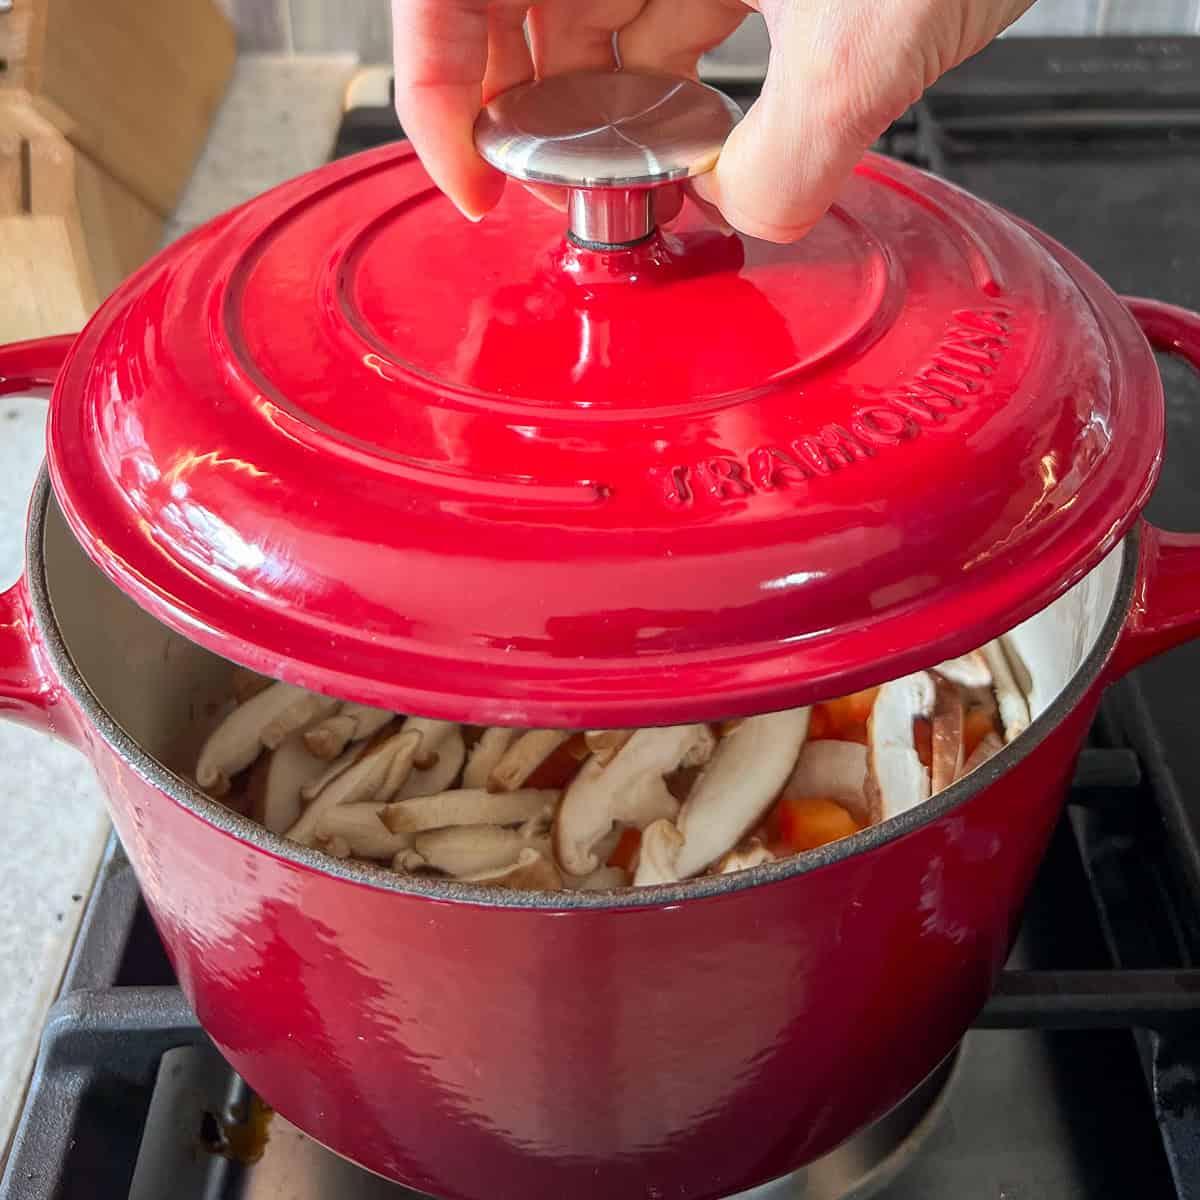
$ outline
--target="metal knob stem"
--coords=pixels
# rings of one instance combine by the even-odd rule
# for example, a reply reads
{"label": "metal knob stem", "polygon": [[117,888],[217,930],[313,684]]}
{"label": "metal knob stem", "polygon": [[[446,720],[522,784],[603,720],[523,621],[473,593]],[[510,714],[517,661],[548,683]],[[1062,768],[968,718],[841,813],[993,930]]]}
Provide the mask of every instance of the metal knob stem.
{"label": "metal knob stem", "polygon": [[734,102],[716,90],[694,80],[642,72],[597,70],[570,73],[522,84],[494,98],[482,112],[475,127],[476,146],[486,161],[513,179],[569,188],[568,235],[586,246],[613,248],[632,245],[654,232],[653,189],[709,171],[741,113]]}

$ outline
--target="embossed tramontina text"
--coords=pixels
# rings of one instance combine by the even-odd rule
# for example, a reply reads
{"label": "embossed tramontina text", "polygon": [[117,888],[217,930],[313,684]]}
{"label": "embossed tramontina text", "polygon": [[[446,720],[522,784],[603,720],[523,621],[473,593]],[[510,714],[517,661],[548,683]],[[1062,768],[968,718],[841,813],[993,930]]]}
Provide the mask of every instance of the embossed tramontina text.
{"label": "embossed tramontina text", "polygon": [[752,448],[745,457],[715,456],[692,463],[656,467],[649,473],[663,501],[671,507],[689,506],[697,500],[729,500],[797,485],[868,460],[880,449],[894,446],[944,423],[948,414],[964,409],[984,387],[1006,347],[1012,313],[1002,308],[960,310],[954,313],[931,361],[908,383],[854,409],[846,425],[831,423],[782,445],[765,444]]}

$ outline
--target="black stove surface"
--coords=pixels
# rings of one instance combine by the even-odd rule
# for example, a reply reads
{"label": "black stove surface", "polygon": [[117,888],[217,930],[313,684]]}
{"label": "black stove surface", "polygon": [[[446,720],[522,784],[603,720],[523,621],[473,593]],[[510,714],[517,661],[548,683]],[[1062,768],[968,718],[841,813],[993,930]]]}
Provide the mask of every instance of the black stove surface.
{"label": "black stove surface", "polygon": [[[1200,643],[1175,650],[1111,691],[1079,766],[1072,798],[1038,878],[1019,940],[996,995],[967,1039],[934,1111],[903,1139],[884,1172],[858,1143],[812,1173],[755,1191],[756,1200],[864,1200],[1100,1200],[1200,1198],[1200,970],[1200,802],[1190,781],[1200,779],[1200,741],[1190,728],[1192,680],[1200,677]],[[0,1200],[284,1200],[403,1200],[414,1196],[333,1158],[276,1117],[263,1147],[260,1107],[212,1050],[180,995],[120,848],[113,845],[101,873],[59,1001],[51,1014],[24,1115],[0,1187]],[[1009,40],[997,44],[948,78],[885,136],[881,148],[926,166],[1042,227],[1088,261],[1118,290],[1200,307],[1200,39]],[[1176,363],[1163,361],[1168,397],[1168,460],[1149,515],[1167,528],[1200,529],[1200,479],[1189,466],[1200,452],[1200,383]],[[350,112],[339,135],[339,155],[401,136],[389,109]]]}

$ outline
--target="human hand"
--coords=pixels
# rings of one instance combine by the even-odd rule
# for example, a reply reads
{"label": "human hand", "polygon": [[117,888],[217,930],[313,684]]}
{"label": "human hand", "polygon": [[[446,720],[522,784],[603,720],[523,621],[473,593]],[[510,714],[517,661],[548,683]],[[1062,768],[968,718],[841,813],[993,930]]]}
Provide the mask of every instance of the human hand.
{"label": "human hand", "polygon": [[694,76],[700,57],[732,33],[752,8],[761,10],[771,39],[770,63],[760,98],[730,136],[713,171],[692,181],[693,190],[742,233],[784,243],[801,238],[825,212],[854,166],[876,138],[940,76],[982,48],[1032,5],[1028,0],[539,0],[393,0],[397,112],[430,175],[466,216],[477,221],[498,202],[505,182],[474,150],[473,125],[484,102],[526,79],[587,68],[624,66]]}

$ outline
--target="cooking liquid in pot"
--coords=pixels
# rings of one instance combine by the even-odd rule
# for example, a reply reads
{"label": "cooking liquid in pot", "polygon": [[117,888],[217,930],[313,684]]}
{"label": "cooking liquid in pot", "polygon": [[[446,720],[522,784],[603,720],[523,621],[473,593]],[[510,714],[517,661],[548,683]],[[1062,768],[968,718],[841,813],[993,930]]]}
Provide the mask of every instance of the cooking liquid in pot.
{"label": "cooking liquid in pot", "polygon": [[1030,674],[1008,638],[885,685],[806,707],[729,722],[631,730],[573,731],[470,727],[344,703],[234,668],[231,709],[207,738],[196,763],[195,780],[210,795],[277,833],[337,858],[355,858],[403,873],[433,873],[504,888],[606,889],[671,882],[703,873],[729,873],[817,848],[896,816],[928,799],[986,761],[1029,726],[1032,700]]}

